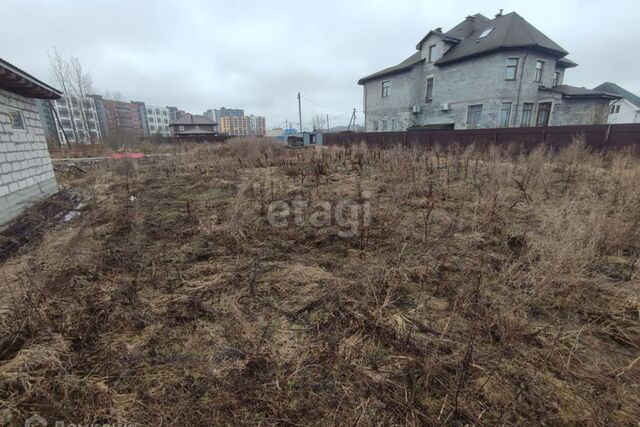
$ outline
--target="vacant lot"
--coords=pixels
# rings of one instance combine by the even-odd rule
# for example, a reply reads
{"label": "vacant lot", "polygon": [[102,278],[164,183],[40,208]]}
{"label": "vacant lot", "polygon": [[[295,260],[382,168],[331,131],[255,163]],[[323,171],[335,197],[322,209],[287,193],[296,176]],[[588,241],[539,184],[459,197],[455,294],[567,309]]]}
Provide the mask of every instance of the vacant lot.
{"label": "vacant lot", "polygon": [[224,146],[202,146],[182,156],[106,163],[59,172],[59,181],[88,201],[81,215],[66,223],[50,223],[42,239],[28,243],[0,269],[0,423],[16,424],[36,412],[49,420],[157,425],[284,424],[565,424],[634,425],[640,417],[640,162],[626,153],[590,154],[577,143],[552,156],[541,149],[519,156],[502,148],[423,151],[396,149],[381,151],[362,146],[293,152],[264,142],[236,141]]}

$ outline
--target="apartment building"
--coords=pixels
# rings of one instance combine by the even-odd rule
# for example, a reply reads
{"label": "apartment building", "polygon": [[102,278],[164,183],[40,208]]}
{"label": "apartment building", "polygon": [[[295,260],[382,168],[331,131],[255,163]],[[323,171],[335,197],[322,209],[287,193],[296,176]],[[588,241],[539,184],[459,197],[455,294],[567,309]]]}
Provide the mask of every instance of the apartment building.
{"label": "apartment building", "polygon": [[109,136],[122,137],[141,137],[145,136],[145,131],[143,119],[140,111],[140,107],[139,103],[110,100],[103,100],[106,117],[106,127],[108,128]]}
{"label": "apartment building", "polygon": [[145,108],[146,111],[145,118],[148,124],[148,130],[150,135],[158,134],[167,137],[171,136],[171,132],[169,127],[170,119],[170,112],[168,107],[162,107],[150,105],[146,105]]}
{"label": "apartment building", "polygon": [[87,97],[82,100],[74,96],[64,97],[51,101],[53,120],[55,131],[51,127],[51,116],[46,115],[41,118],[46,129],[44,133],[57,134],[58,139],[62,142],[79,143],[83,144],[97,142],[101,140],[103,136],[99,123],[95,100],[91,97]]}
{"label": "apartment building", "polygon": [[260,136],[264,136],[266,132],[266,121],[265,117],[259,116],[222,116],[219,122],[220,132],[235,136],[248,136],[253,135]]}
{"label": "apartment building", "polygon": [[244,109],[230,109],[223,107],[222,108],[214,110],[214,117],[212,120],[219,123],[223,117],[241,117],[245,116]]}

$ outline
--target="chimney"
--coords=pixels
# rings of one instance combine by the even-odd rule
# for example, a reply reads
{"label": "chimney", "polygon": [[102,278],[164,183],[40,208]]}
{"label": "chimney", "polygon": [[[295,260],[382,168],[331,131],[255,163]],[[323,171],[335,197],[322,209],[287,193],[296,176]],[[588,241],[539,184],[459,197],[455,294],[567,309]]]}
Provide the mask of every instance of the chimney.
{"label": "chimney", "polygon": [[498,14],[495,15],[495,19],[496,18],[503,16],[503,9],[500,9]]}
{"label": "chimney", "polygon": [[435,32],[442,33],[442,27],[439,27],[435,29]]}
{"label": "chimney", "polygon": [[470,15],[465,18],[466,21],[471,21],[471,22],[475,21],[475,17]]}

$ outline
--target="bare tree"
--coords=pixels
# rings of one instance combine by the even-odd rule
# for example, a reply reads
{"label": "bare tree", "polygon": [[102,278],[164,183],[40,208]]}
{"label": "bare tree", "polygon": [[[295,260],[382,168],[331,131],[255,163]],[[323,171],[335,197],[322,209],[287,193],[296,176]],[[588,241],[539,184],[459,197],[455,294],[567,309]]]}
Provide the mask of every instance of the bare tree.
{"label": "bare tree", "polygon": [[87,96],[93,92],[93,85],[92,76],[84,70],[78,58],[73,56],[71,56],[68,63],[69,65],[69,77],[70,85],[75,95],[78,99],[80,104],[80,110],[82,119],[83,131],[86,135],[89,135],[90,142],[94,143],[94,136],[89,125],[88,113],[89,113],[87,104],[91,105],[91,99]]}
{"label": "bare tree", "polygon": [[324,116],[320,114],[317,114],[313,117],[312,122],[313,129],[315,133],[315,131],[324,130],[326,122]]}
{"label": "bare tree", "polygon": [[[78,136],[75,121],[74,112],[72,106],[68,104],[71,102],[71,88],[69,82],[69,63],[55,47],[53,52],[48,54],[52,74],[55,81],[62,90],[64,98],[68,105],[69,113],[75,142],[78,141]],[[65,133],[65,138],[69,146],[71,145]]]}

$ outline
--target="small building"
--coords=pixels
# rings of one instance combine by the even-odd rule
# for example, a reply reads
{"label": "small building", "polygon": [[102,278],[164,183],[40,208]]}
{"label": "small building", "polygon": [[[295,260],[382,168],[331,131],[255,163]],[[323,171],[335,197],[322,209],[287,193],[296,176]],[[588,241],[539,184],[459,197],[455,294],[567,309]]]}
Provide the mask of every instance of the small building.
{"label": "small building", "polygon": [[194,115],[187,113],[176,120],[170,122],[171,134],[172,137],[180,139],[192,139],[205,140],[209,138],[215,138],[218,134],[218,124],[201,115]]}
{"label": "small building", "polygon": [[0,225],[5,224],[17,216],[32,204],[57,192],[58,188],[47,148],[43,126],[38,114],[37,99],[45,99],[49,100],[60,99],[63,94],[59,91],[0,58]]}
{"label": "small building", "polygon": [[612,102],[609,107],[608,118],[608,124],[635,123],[640,123],[640,97],[613,83],[609,82],[606,82],[593,89],[595,90],[609,93],[620,96],[622,98]]}

